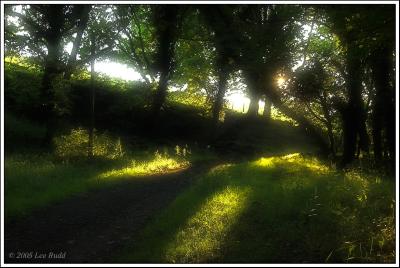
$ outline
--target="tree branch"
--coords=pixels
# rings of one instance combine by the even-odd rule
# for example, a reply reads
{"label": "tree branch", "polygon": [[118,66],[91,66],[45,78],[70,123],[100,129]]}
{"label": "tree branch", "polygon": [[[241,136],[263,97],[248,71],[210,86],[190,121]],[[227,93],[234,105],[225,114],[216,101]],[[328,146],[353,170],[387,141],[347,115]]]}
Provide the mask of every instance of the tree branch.
{"label": "tree branch", "polygon": [[127,34],[129,41],[128,40],[129,48],[130,52],[125,46],[121,44],[118,46],[121,51],[125,53],[135,66],[136,67],[139,69],[139,72],[142,77],[147,83],[151,84],[151,81],[146,77],[144,68],[143,68],[141,63],[139,62],[141,61],[134,49],[132,42],[133,41]]}
{"label": "tree branch", "polygon": [[325,124],[327,124],[327,120],[321,117],[315,112],[312,109],[309,104],[306,104],[306,107],[309,112],[317,119]]}
{"label": "tree branch", "polygon": [[25,15],[22,14],[14,11],[10,11],[9,14],[12,16],[17,17],[23,21],[26,25],[28,27],[32,28],[37,36],[43,38],[46,34],[46,33],[40,26],[40,25]]}
{"label": "tree branch", "polygon": [[150,69],[150,64],[146,53],[144,44],[142,36],[142,32],[141,28],[140,23],[138,20],[134,9],[133,8],[131,9],[133,17],[135,24],[138,29],[138,36],[139,42],[141,49],[143,58],[146,65],[147,69]]}
{"label": "tree branch", "polygon": [[89,62],[93,59],[96,59],[100,57],[101,56],[107,55],[112,50],[112,46],[108,46],[108,47],[102,49],[95,54],[93,55],[91,55],[84,59],[82,59],[76,62],[76,65],[81,65],[85,64]]}

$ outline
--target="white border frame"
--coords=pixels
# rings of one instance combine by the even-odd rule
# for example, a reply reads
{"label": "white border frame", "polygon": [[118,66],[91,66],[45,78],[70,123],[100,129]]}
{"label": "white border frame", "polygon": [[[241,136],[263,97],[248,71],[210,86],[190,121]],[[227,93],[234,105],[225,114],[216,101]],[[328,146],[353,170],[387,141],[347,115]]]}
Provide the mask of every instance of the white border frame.
{"label": "white border frame", "polygon": [[4,73],[4,21],[1,23],[1,119],[1,181],[1,245],[0,266],[9,267],[171,267],[204,267],[206,266],[219,267],[317,267],[398,267],[399,265],[399,169],[399,76],[399,2],[395,1],[228,1],[134,1],[40,1],[5,1],[1,1],[1,19],[4,20],[4,5],[7,4],[53,4],[70,2],[74,4],[170,4],[240,4],[244,3],[249,4],[341,4],[394,4],[396,8],[396,86],[395,90],[396,94],[396,180],[396,260],[394,264],[300,264],[5,264],[4,261],[4,167]]}

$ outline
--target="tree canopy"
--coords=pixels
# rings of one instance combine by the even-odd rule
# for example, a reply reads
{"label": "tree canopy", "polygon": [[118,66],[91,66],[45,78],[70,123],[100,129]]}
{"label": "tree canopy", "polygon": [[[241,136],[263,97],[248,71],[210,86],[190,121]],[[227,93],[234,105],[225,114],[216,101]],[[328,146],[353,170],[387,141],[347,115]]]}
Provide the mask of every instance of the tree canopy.
{"label": "tree canopy", "polygon": [[[233,81],[242,81],[246,86],[246,95],[250,97],[250,105],[247,113],[249,117],[258,117],[260,100],[270,103],[282,113],[295,121],[320,144],[322,153],[333,155],[340,153],[342,167],[355,160],[361,149],[366,155],[370,153],[369,145],[373,143],[373,152],[377,162],[384,158],[394,159],[394,117],[390,115],[394,110],[394,76],[395,14],[393,5],[288,5],[281,4],[249,5],[97,5],[35,5],[6,5],[5,50],[7,56],[23,57],[38,66],[43,72],[41,92],[42,114],[48,129],[54,128],[52,118],[57,115],[54,83],[60,75],[65,79],[70,79],[96,60],[106,59],[130,65],[138,72],[151,93],[151,100],[147,106],[151,107],[155,120],[166,103],[169,87],[174,86],[194,96],[203,96],[216,128],[223,112],[226,94],[231,89]],[[53,135],[49,132],[48,141]]]}

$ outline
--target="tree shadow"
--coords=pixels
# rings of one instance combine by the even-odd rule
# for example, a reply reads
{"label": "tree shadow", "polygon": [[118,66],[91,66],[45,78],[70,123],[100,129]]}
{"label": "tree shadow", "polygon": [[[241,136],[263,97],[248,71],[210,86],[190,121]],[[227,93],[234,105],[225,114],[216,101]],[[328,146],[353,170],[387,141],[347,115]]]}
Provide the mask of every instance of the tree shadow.
{"label": "tree shadow", "polygon": [[[165,256],[168,245],[172,243],[180,229],[199,211],[206,201],[216,193],[222,190],[225,185],[224,183],[217,183],[209,185],[202,185],[201,182],[196,182],[189,189],[179,196],[169,205],[167,209],[159,214],[155,218],[132,242],[122,251],[116,253],[110,258],[112,262],[123,263],[165,263]],[[199,185],[207,187],[197,187]],[[213,169],[211,167],[208,172]]]}
{"label": "tree shadow", "polygon": [[[251,162],[220,166],[212,170],[195,185],[179,197],[141,233],[137,240],[117,258],[118,262],[149,263],[301,263],[325,263],[363,262],[376,260],[371,255],[376,254],[377,245],[371,245],[367,257],[368,238],[374,233],[365,233],[362,229],[363,225],[368,225],[368,218],[359,213],[367,205],[355,197],[367,189],[360,184],[352,182],[343,175],[330,170],[315,160],[300,161],[297,156],[289,155],[276,162],[266,158]],[[229,188],[248,193],[241,199],[242,205],[234,218],[224,214],[224,210],[217,205],[212,209],[213,200]],[[213,230],[219,228],[215,214],[220,214],[222,224],[231,221],[223,236]]]}
{"label": "tree shadow", "polygon": [[[68,253],[66,259],[61,260],[41,259],[32,259],[28,262],[68,262],[72,261],[83,262],[101,262],[112,252],[121,246],[128,231],[140,230],[152,217],[168,204],[186,187],[191,184],[193,176],[207,170],[210,163],[196,163],[187,169],[168,174],[134,178],[129,181],[125,180],[115,181],[107,187],[96,188],[81,194],[73,195],[60,201],[32,210],[30,214],[24,217],[14,218],[6,223],[6,253],[19,251],[25,249],[29,251],[34,249],[39,252],[48,252],[52,250],[61,249]],[[26,259],[8,259],[7,262],[15,262],[26,261]],[[111,245],[106,244],[110,241],[117,241]],[[73,241],[71,244],[65,241]]]}

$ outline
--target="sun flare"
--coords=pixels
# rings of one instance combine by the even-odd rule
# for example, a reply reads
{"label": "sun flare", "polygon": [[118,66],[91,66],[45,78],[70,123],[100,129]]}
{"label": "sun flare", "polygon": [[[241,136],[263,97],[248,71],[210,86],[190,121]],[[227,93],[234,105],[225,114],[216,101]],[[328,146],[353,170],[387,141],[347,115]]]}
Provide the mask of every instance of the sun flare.
{"label": "sun flare", "polygon": [[229,102],[233,109],[239,110],[242,111],[243,109],[246,110],[251,100],[242,93],[234,93],[227,97],[228,102]]}
{"label": "sun flare", "polygon": [[278,76],[276,79],[276,80],[278,87],[282,87],[286,81],[285,77],[283,76]]}

